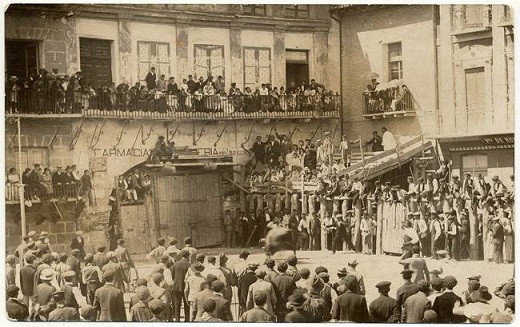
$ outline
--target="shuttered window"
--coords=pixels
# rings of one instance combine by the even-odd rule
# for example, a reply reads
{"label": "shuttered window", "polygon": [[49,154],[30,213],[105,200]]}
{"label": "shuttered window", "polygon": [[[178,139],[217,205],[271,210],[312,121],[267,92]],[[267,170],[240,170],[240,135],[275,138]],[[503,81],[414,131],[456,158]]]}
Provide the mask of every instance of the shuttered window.
{"label": "shuttered window", "polygon": [[467,108],[469,112],[474,111],[482,111],[486,102],[485,94],[486,94],[485,86],[485,82],[484,67],[465,69],[466,95],[466,102]]}
{"label": "shuttered window", "polygon": [[103,84],[109,85],[112,81],[111,56],[111,45],[112,41],[108,40],[93,39],[87,38],[80,38],[80,56],[81,68],[85,81],[91,83],[94,87]]}
{"label": "shuttered window", "polygon": [[145,81],[146,76],[152,67],[155,67],[156,73],[158,77],[164,74],[167,80],[170,76],[170,52],[168,43],[154,42],[142,41],[138,41],[139,73],[139,79],[141,82]]}
{"label": "shuttered window", "polygon": [[244,49],[244,87],[250,87],[254,90],[258,86],[261,84],[271,84],[271,52],[270,48],[252,48],[248,47]]}
{"label": "shuttered window", "polygon": [[221,76],[225,79],[224,47],[220,45],[207,45],[196,44],[194,47],[194,67],[195,77],[198,78],[202,76],[205,80],[209,76],[215,76],[213,77]]}

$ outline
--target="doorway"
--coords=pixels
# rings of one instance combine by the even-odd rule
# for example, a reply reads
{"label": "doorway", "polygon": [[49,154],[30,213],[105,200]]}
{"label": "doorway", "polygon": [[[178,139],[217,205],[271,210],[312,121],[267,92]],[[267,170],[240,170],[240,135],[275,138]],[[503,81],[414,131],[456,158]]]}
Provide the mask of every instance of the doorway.
{"label": "doorway", "polygon": [[20,78],[28,77],[32,74],[37,75],[39,67],[38,59],[39,41],[11,40],[6,40],[5,45],[6,67],[7,79],[11,76],[16,76]]}
{"label": "doorway", "polygon": [[301,85],[301,82],[309,83],[309,51],[305,50],[294,50],[286,49],[286,84],[288,88],[293,81],[297,85]]}

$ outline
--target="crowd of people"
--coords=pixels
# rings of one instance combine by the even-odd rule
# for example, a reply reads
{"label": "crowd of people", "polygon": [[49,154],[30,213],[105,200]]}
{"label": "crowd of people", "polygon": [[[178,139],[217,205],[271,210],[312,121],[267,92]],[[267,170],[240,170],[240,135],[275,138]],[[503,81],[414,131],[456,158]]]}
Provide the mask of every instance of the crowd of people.
{"label": "crowd of people", "polygon": [[226,91],[223,76],[194,79],[192,74],[177,84],[174,77],[168,78],[163,74],[158,77],[153,66],[144,80],[133,85],[125,81],[116,86],[113,82],[96,85],[94,81],[88,81],[80,70],[71,76],[60,74],[55,69],[50,73],[41,68],[37,74],[31,74],[28,78],[20,79],[16,76],[11,76],[6,84],[7,111],[11,113],[79,113],[84,109],[88,109],[155,112],[163,113],[170,112],[220,112],[228,114],[235,112],[250,113],[254,112],[331,111],[339,109],[339,95],[327,90],[313,79],[310,83],[304,82],[297,86],[293,81],[288,87],[272,87],[269,83],[262,84],[253,89],[249,85],[241,90],[234,81]]}
{"label": "crowd of people", "polygon": [[6,178],[6,201],[20,201],[18,185],[24,184],[24,196],[26,201],[34,201],[47,200],[51,198],[58,198],[65,197],[80,198],[88,201],[90,205],[95,206],[96,203],[95,198],[91,170],[84,170],[83,175],[80,175],[76,165],[67,165],[64,170],[62,166],[57,166],[54,171],[47,167],[43,168],[40,164],[36,163],[32,169],[27,167],[22,174],[21,178],[16,168],[12,167],[8,170]]}
{"label": "crowd of people", "polygon": [[363,93],[364,105],[364,114],[372,114],[386,112],[407,111],[414,110],[413,101],[408,87],[400,80],[394,80],[384,85],[380,84],[376,79],[372,79],[372,83],[367,85],[366,89]]}
{"label": "crowd of people", "polygon": [[[85,253],[82,233],[78,232],[72,241],[70,254],[53,252],[46,232],[30,232],[14,252],[6,257],[7,314],[10,319],[20,321],[171,321],[220,322],[349,322],[458,323],[462,322],[483,323],[508,323],[514,319],[515,305],[514,279],[505,282],[494,291],[494,296],[505,300],[502,308],[490,303],[493,296],[488,288],[480,283],[480,276],[469,276],[467,289],[457,288],[457,279],[438,270],[429,271],[424,259],[420,257],[418,249],[413,249],[411,258],[401,257],[403,283],[397,289],[395,298],[390,295],[391,281],[382,281],[374,285],[366,285],[362,274],[357,269],[357,260],[349,260],[348,266],[335,271],[337,278],[325,267],[319,266],[312,272],[307,268],[299,268],[297,256],[292,255],[278,263],[268,256],[262,264],[251,261],[247,250],[240,251],[238,263],[228,267],[228,257],[223,252],[216,256],[206,255],[191,245],[191,238],[185,238],[182,250],[177,245],[177,239],[157,239],[157,246],[146,256],[156,263],[148,277],[140,278],[123,240],[118,240],[117,247],[107,252],[105,246],[98,246],[95,254]],[[366,297],[367,287],[377,287],[380,296],[368,303]],[[131,297],[127,307],[124,298],[125,292],[131,293]],[[22,268],[17,271],[18,262]]]}

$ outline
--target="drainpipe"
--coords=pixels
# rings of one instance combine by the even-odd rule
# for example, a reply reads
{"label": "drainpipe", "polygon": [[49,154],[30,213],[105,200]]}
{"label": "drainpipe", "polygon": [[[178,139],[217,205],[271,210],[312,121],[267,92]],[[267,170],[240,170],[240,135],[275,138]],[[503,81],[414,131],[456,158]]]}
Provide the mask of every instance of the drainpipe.
{"label": "drainpipe", "polygon": [[342,54],[343,50],[342,43],[342,30],[341,19],[335,15],[336,10],[331,10],[330,13],[330,18],[339,23],[339,38],[340,60],[340,113],[340,119],[339,117],[340,123],[340,131],[341,135],[340,139],[343,137],[344,133],[343,118],[344,114],[343,105],[343,58]]}
{"label": "drainpipe", "polygon": [[439,9],[438,5],[432,5],[432,17],[433,27],[434,49],[434,75],[435,83],[434,87],[435,101],[435,115],[436,127],[435,134],[438,135],[440,134],[440,124],[439,101],[439,85],[438,62],[438,49],[437,40],[438,36],[437,29],[437,23],[439,16]]}

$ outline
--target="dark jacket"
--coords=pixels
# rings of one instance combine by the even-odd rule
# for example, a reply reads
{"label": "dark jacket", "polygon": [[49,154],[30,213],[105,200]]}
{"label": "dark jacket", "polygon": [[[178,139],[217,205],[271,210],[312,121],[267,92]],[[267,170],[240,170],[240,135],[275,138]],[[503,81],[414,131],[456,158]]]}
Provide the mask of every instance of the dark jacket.
{"label": "dark jacket", "polygon": [[228,300],[227,300],[222,296],[218,294],[214,294],[211,298],[215,301],[216,305],[216,307],[213,313],[215,317],[216,317],[224,321],[232,322],[234,320],[233,319],[230,308],[230,304]]}
{"label": "dark jacket", "polygon": [[30,296],[34,295],[34,279],[36,271],[36,268],[31,264],[27,265],[25,265],[20,271],[20,283],[22,294],[26,296]]}
{"label": "dark jacket", "polygon": [[184,258],[183,258],[173,264],[172,273],[172,277],[174,282],[172,290],[175,292],[175,291],[179,292],[183,292],[185,288],[185,277],[187,272],[190,267],[190,263]]}
{"label": "dark jacket", "polygon": [[241,275],[238,279],[238,294],[239,302],[240,304],[245,306],[247,302],[247,298],[249,290],[249,288],[257,279],[256,274],[250,271],[246,271],[245,273]]}
{"label": "dark jacket", "polygon": [[66,307],[58,308],[54,309],[49,315],[49,321],[80,321],[80,316],[78,311],[76,308],[65,306]]}
{"label": "dark jacket", "polygon": [[76,273],[76,277],[80,279],[81,277],[81,273],[80,260],[77,258],[73,256],[69,256],[66,261],[66,264],[69,265],[71,271],[73,271]]}
{"label": "dark jacket", "polygon": [[71,307],[77,309],[79,309],[79,305],[77,302],[73,292],[73,287],[70,285],[66,284],[61,287],[61,291],[65,292],[64,293],[64,305],[67,307]]}
{"label": "dark jacket", "polygon": [[204,289],[196,294],[193,303],[193,309],[196,313],[196,319],[200,319],[204,311],[203,309],[203,305],[207,299],[211,298],[215,295],[211,289]]}
{"label": "dark jacket", "polygon": [[396,295],[397,302],[400,308],[401,308],[404,303],[408,297],[418,292],[419,291],[418,286],[419,285],[409,282],[411,281],[406,281],[397,291],[397,297]]}
{"label": "dark jacket", "polygon": [[369,317],[366,300],[364,296],[347,291],[347,292],[341,295],[334,301],[331,313],[333,319],[341,321],[357,322],[357,323],[369,321]]}
{"label": "dark jacket", "polygon": [[240,322],[275,322],[276,319],[274,315],[269,314],[265,309],[261,307],[255,306],[255,307],[250,310],[249,310],[242,314],[240,318]]}
{"label": "dark jacket", "polygon": [[20,302],[16,299],[10,299],[6,300],[6,311],[9,319],[20,321],[28,320],[29,314],[28,307],[24,304]]}
{"label": "dark jacket", "polygon": [[156,88],[156,84],[157,74],[155,73],[149,72],[146,77],[145,79],[147,86],[148,90],[150,90]]}
{"label": "dark jacket", "polygon": [[395,323],[399,322],[400,318],[400,311],[401,309],[398,305],[397,300],[385,295],[381,295],[381,296],[370,303],[369,310],[370,322],[383,323],[387,322],[391,323]]}
{"label": "dark jacket", "polygon": [[285,322],[300,323],[306,323],[313,322],[313,318],[311,314],[308,312],[302,309],[298,309],[290,312],[285,315],[285,319],[284,320]]}
{"label": "dark jacket", "polygon": [[462,319],[453,314],[453,308],[458,300],[461,304],[463,303],[461,298],[452,292],[445,292],[437,297],[434,302],[432,309],[437,313],[438,317],[437,323],[460,323],[464,321],[465,316]]}
{"label": "dark jacket", "polygon": [[296,288],[297,288],[293,277],[288,275],[284,273],[279,274],[272,282],[274,287],[277,298],[277,305],[278,311],[282,311],[282,312],[286,310],[286,304],[288,300],[289,296],[291,296]]}
{"label": "dark jacket", "polygon": [[80,250],[80,258],[84,258],[85,254],[84,245],[85,243],[83,237],[79,238],[81,239],[81,241],[76,237],[72,239],[71,244],[71,249],[76,249]]}
{"label": "dark jacket", "polygon": [[94,306],[98,312],[98,321],[127,321],[124,300],[123,296],[123,292],[110,283],[106,283],[105,285],[98,289],[97,289],[95,293]]}

